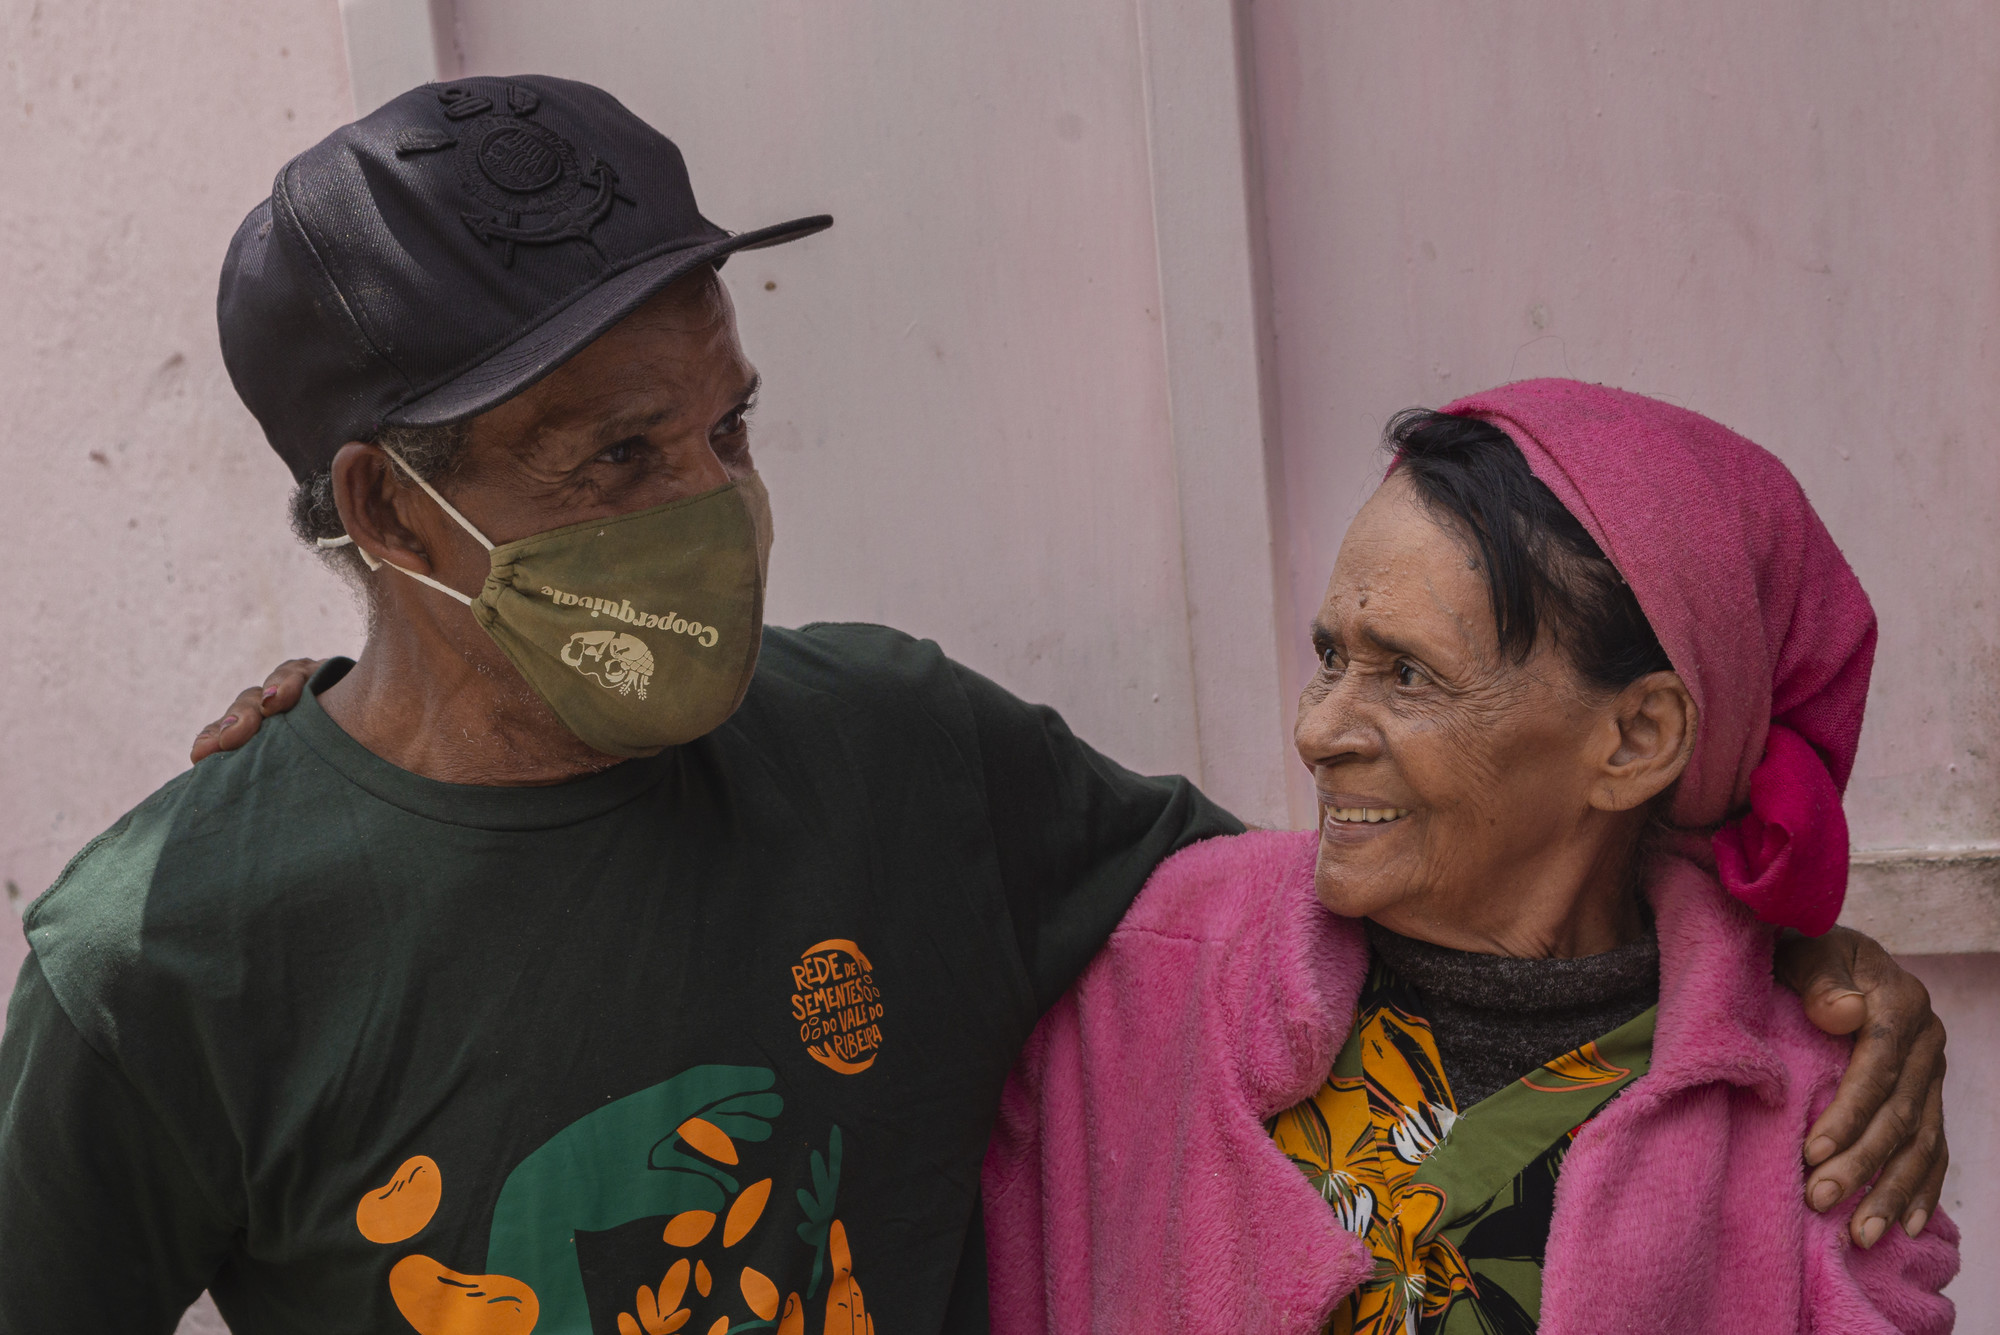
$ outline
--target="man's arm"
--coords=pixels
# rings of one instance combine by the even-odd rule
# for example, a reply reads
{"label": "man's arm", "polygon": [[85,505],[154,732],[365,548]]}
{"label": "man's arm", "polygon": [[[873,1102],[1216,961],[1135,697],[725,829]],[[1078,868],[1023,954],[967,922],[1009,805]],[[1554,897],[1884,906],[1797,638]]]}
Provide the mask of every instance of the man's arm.
{"label": "man's arm", "polygon": [[[1830,1034],[1860,1033],[1836,1099],[1808,1133],[1804,1156],[1814,1170],[1806,1188],[1812,1208],[1825,1211],[1862,1183],[1876,1182],[1849,1222],[1855,1241],[1868,1246],[1894,1220],[1915,1234],[1936,1209],[1948,1156],[1941,1107],[1945,1033],[1923,985],[1871,938],[1842,927],[1816,939],[1789,932],[1779,944],[1778,977],[1801,995],[1814,1024]],[[1082,836],[1085,845],[1113,849],[1125,839],[1128,857],[1111,856],[1074,904],[1038,900],[1038,879],[1053,873],[1034,859],[1049,856],[1049,847],[1014,848],[1003,866],[1026,958],[1046,955],[1035,984],[1045,1008],[1089,957],[1074,958],[1076,940],[1102,941],[1134,892],[1129,869],[1142,864],[1141,876],[1175,847],[1228,827],[1211,824],[1212,803],[1185,809],[1186,828],[1165,838],[1139,836],[1136,861],[1131,855],[1135,827],[1101,819],[1120,804],[1088,800],[1083,809],[1099,817]],[[999,824],[1033,829],[1044,815],[1075,838],[1076,809],[1064,804],[1123,783],[1095,767],[1109,763],[1071,735],[1054,712],[1027,706],[977,675],[961,669],[978,717],[989,787]],[[266,718],[295,706],[317,661],[299,658],[282,664],[261,685],[243,691],[229,710],[196,737],[192,759],[243,746]],[[1053,911],[1058,919],[1053,945],[1068,937],[1072,949],[1042,951],[1042,918]],[[1060,979],[1063,984],[1047,995],[1045,985]]]}
{"label": "man's arm", "polygon": [[0,1335],[45,1335],[60,1331],[171,1332],[226,1256],[235,1232],[191,1172],[182,1153],[127,1078],[86,1042],[57,1001],[32,954],[23,964],[0,1040],[0,1274]]}
{"label": "man's arm", "polygon": [[1200,839],[1242,831],[1242,825],[1183,777],[1143,777],[1111,761],[1074,736],[1055,710],[1024,703],[974,671],[952,664],[973,714],[995,847],[1022,958],[1034,989],[1038,1015],[1054,1004],[1103,945],[1156,866],[1174,852]]}

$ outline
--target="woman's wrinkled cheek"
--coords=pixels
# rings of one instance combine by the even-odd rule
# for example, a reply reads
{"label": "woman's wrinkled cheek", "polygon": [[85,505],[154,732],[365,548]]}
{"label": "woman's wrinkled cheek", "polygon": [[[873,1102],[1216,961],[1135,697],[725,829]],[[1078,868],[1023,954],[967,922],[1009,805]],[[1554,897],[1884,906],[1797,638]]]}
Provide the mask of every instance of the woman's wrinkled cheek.
{"label": "woman's wrinkled cheek", "polygon": [[1511,748],[1524,704],[1517,692],[1496,683],[1428,711],[1426,720],[1435,733],[1439,767],[1461,799],[1496,793],[1504,780],[1507,754]]}
{"label": "woman's wrinkled cheek", "polygon": [[1506,691],[1486,690],[1450,699],[1410,702],[1388,739],[1388,750],[1416,808],[1406,834],[1377,870],[1382,883],[1366,896],[1376,907],[1453,902],[1483,881],[1482,869],[1497,843],[1504,842],[1502,824],[1508,798],[1508,754],[1517,722]]}
{"label": "woman's wrinkled cheek", "polygon": [[[1418,893],[1427,879],[1421,816],[1412,816],[1382,835],[1359,843],[1321,838],[1316,860],[1315,883],[1317,897],[1328,909],[1347,917],[1363,917],[1382,911]],[[1374,794],[1399,805],[1414,795],[1401,766],[1402,730],[1394,725],[1379,732],[1379,750],[1349,778],[1337,781],[1341,787]],[[1318,819],[1325,821],[1326,813],[1321,809]]]}

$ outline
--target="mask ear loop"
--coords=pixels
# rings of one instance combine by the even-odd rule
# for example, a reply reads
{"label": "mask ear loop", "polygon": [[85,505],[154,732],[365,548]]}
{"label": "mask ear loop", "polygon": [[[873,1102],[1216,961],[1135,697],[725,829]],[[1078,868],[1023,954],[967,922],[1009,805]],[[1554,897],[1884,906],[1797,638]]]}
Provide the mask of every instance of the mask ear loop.
{"label": "mask ear loop", "polygon": [[[352,537],[345,534],[338,538],[317,540],[317,547],[329,549],[353,544],[371,573],[386,565],[471,607],[474,600],[463,593],[431,577],[382,560],[354,543]],[[401,458],[396,452],[383,446],[383,452],[451,518],[490,553],[495,546],[450,503]]]}

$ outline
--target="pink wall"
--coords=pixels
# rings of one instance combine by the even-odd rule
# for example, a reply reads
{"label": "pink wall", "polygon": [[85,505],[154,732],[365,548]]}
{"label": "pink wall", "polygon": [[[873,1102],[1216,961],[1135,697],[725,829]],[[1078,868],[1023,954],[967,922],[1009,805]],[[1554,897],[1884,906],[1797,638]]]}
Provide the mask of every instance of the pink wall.
{"label": "pink wall", "polygon": [[[1883,626],[1868,722],[1847,809],[1857,848],[2000,848],[2000,476],[2000,10],[1976,4],[1636,3],[1591,6],[1329,5],[1312,0],[1260,0],[1251,7],[1290,577],[1298,606],[1316,606],[1345,523],[1380,475],[1372,445],[1389,413],[1528,375],[1566,374],[1659,395],[1712,414],[1774,450],[1793,467],[1874,597]],[[2000,1217],[1991,1192],[2000,1164],[1989,1072],[2000,1062],[2000,957],[1988,954],[1917,959],[1952,1030],[1953,1206],[1966,1226],[1968,1260],[2000,1250]],[[1964,1330],[2000,1331],[2000,1276],[1976,1262],[1956,1287]],[[1918,888],[1901,913],[1939,912]],[[1311,669],[1303,644],[1291,664],[1295,682]],[[1888,936],[1903,924],[1870,918]]]}
{"label": "pink wall", "polygon": [[[1,364],[8,368],[0,409],[0,451],[10,482],[0,490],[0,529],[15,588],[0,640],[0,730],[7,756],[0,768],[0,987],[8,990],[25,948],[17,916],[84,841],[185,766],[191,731],[283,656],[356,644],[359,623],[345,595],[289,536],[282,521],[289,480],[227,383],[216,342],[213,298],[222,253],[238,221],[267,191],[278,164],[351,116],[338,15],[329,0],[176,0],[168,5],[71,0],[8,6],[4,35],[10,95],[0,113],[0,157],[15,188],[0,193]],[[205,1301],[182,1328],[190,1334],[223,1329]]]}
{"label": "pink wall", "polygon": [[0,868],[9,910],[0,914],[0,979],[9,983],[23,950],[18,914],[82,843],[182,768],[192,730],[283,656],[355,644],[358,624],[345,594],[288,535],[283,516],[289,480],[226,381],[216,341],[213,297],[223,249],[244,213],[267,193],[277,166],[350,115],[338,15],[329,0],[190,0],[153,4],[79,1],[9,5],[4,33],[10,95],[0,114],[0,156],[15,187],[0,193],[0,284],[8,317],[0,325],[7,393],[0,395],[0,444],[10,481],[0,492],[0,526],[14,589],[0,642],[0,727],[8,755],[0,770]]}

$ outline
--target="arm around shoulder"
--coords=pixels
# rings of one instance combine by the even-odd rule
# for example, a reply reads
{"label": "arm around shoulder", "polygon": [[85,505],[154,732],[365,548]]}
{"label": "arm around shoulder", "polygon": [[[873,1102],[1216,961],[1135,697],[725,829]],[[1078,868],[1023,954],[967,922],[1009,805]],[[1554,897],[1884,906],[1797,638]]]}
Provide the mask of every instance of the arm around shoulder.
{"label": "arm around shoulder", "polygon": [[1158,866],[1178,851],[1201,840],[1242,831],[1242,825],[1181,776],[1141,776],[1105,756],[1075,736],[1055,710],[1022,701],[976,673],[953,664],[972,718],[994,843],[1022,955],[1036,994],[1038,1012],[1053,1004],[1103,944]]}

